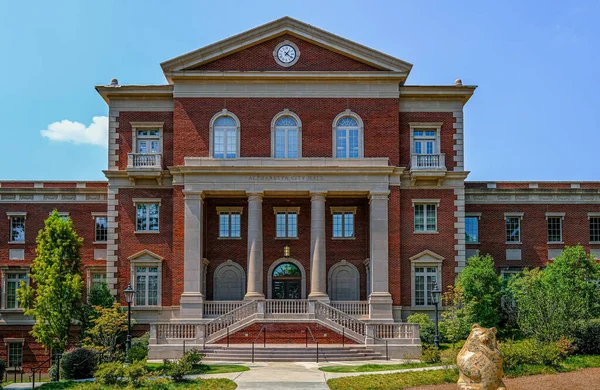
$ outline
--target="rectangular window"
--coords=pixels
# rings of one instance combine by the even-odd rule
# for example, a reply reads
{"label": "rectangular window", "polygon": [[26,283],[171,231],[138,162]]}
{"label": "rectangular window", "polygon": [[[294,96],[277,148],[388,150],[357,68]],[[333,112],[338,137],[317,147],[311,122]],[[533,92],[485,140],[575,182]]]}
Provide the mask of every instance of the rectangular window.
{"label": "rectangular window", "polygon": [[8,367],[13,368],[18,368],[22,367],[23,347],[22,342],[8,342]]}
{"label": "rectangular window", "polygon": [[140,154],[153,154],[160,153],[160,130],[154,129],[147,129],[145,130],[138,130],[137,135],[137,152]]}
{"label": "rectangular window", "polygon": [[276,212],[276,238],[298,238],[297,225],[297,212]]}
{"label": "rectangular window", "polygon": [[354,212],[333,212],[333,238],[354,238]]}
{"label": "rectangular window", "polygon": [[158,305],[158,267],[136,267],[136,300],[135,304],[138,306],[154,306]]}
{"label": "rectangular window", "polygon": [[437,154],[437,141],[438,143],[437,131],[433,130],[413,130],[413,154]]}
{"label": "rectangular window", "polygon": [[215,158],[236,158],[237,152],[237,130],[234,128],[228,129],[214,129],[214,152],[213,154]]}
{"label": "rectangular window", "polygon": [[219,238],[241,238],[241,216],[240,212],[219,212]]}
{"label": "rectangular window", "polygon": [[414,282],[415,298],[415,306],[433,305],[434,303],[431,294],[437,283],[438,267],[415,267],[414,272],[415,278]]}
{"label": "rectangular window", "polygon": [[437,231],[437,221],[436,204],[414,204],[414,228],[415,232],[421,232],[430,231],[434,232]]}
{"label": "rectangular window", "polygon": [[17,290],[19,287],[21,281],[27,282],[27,273],[6,273],[6,309],[16,309],[20,308],[20,306],[17,295]]}
{"label": "rectangular window", "polygon": [[466,243],[479,243],[478,234],[478,227],[479,217],[465,217],[465,239]]}
{"label": "rectangular window", "polygon": [[95,288],[97,288],[106,283],[106,278],[105,274],[101,273],[95,273],[91,275],[91,282],[90,289],[92,290]]}
{"label": "rectangular window", "polygon": [[10,242],[25,242],[25,216],[10,216]]}
{"label": "rectangular window", "polygon": [[149,231],[159,231],[159,203],[137,203],[136,206],[136,231],[140,232]]}
{"label": "rectangular window", "polygon": [[548,237],[548,242],[562,242],[562,217],[547,217]]}
{"label": "rectangular window", "polygon": [[506,243],[521,243],[520,221],[521,221],[520,217],[505,217],[506,235]]}
{"label": "rectangular window", "polygon": [[95,241],[98,242],[106,242],[107,240],[107,234],[108,230],[107,221],[107,217],[95,217]]}
{"label": "rectangular window", "polygon": [[590,217],[590,242],[600,242],[600,217]]}

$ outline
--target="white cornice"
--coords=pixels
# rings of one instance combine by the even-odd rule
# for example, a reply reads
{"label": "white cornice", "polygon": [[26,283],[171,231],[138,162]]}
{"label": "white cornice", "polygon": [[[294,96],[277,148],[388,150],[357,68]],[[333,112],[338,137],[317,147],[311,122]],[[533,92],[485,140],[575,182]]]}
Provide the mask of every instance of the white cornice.
{"label": "white cornice", "polygon": [[357,79],[372,81],[392,81],[399,82],[407,76],[408,73],[383,71],[379,72],[358,72],[304,71],[293,72],[287,71],[256,72],[252,71],[243,72],[239,71],[229,71],[225,72],[215,71],[201,71],[186,70],[182,71],[175,71],[165,72],[165,76],[171,81],[176,81],[181,79],[226,80],[285,80],[286,82],[293,79],[297,79],[303,82],[310,80],[320,81],[329,80],[343,80],[345,81]]}
{"label": "white cornice", "polygon": [[473,94],[477,86],[462,86],[446,85],[438,86],[434,85],[426,86],[412,86],[406,85],[400,87],[400,99],[411,99],[426,100],[430,99],[441,100],[460,100],[465,105]]}
{"label": "white cornice", "polygon": [[405,73],[411,72],[412,64],[351,41],[289,17],[284,17],[196,50],[179,56],[160,64],[165,73],[198,66],[207,63],[284,34],[289,34],[372,66],[382,69]]}

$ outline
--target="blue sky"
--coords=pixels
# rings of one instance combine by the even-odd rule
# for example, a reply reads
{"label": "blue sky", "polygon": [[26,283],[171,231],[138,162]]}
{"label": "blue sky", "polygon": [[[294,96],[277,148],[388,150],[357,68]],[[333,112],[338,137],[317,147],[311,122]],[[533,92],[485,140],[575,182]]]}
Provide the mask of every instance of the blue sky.
{"label": "blue sky", "polygon": [[[107,167],[107,152],[103,135],[107,107],[94,89],[95,84],[108,84],[113,76],[123,84],[159,84],[166,83],[158,63],[283,16],[288,15],[415,64],[407,84],[452,84],[456,78],[480,86],[465,109],[466,142],[466,168],[471,171],[469,180],[600,180],[597,152],[600,141],[600,53],[599,0],[566,2],[552,1],[305,1],[131,1],[0,1],[0,72],[2,79],[0,90],[0,112],[2,119],[3,150],[0,154],[0,179],[97,180],[105,178],[101,171]],[[78,143],[48,139],[44,130],[61,130],[61,135],[76,134]]]}

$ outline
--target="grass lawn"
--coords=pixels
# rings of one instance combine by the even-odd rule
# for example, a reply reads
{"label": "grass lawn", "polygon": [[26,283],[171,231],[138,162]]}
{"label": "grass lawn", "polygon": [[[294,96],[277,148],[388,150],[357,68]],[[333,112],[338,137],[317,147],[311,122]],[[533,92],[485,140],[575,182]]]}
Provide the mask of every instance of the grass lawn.
{"label": "grass lawn", "polygon": [[339,366],[328,366],[320,367],[319,370],[326,372],[342,373],[371,372],[384,371],[405,369],[425,367],[436,366],[441,366],[441,363],[431,363],[415,362],[413,363],[391,364],[368,364],[356,366],[349,365]]}
{"label": "grass lawn", "polygon": [[[221,365],[210,365],[202,364],[201,367],[197,367],[192,369],[189,373],[189,375],[206,374],[216,374],[238,372],[246,371],[250,370],[247,366],[239,365],[229,365],[225,364]],[[163,370],[164,367],[162,363],[147,363],[146,367],[149,372],[154,372],[158,371]]]}
{"label": "grass lawn", "polygon": [[[393,389],[398,390],[416,386],[433,385],[447,383],[455,383],[458,379],[458,374],[456,370],[452,369],[445,369],[441,370],[390,374],[370,375],[365,375],[350,377],[343,377],[334,379],[330,379],[327,383],[332,390],[339,390],[343,389],[352,390],[391,390]],[[569,357],[562,362],[559,367],[553,367],[537,365],[521,365],[505,372],[505,377],[515,377],[542,374],[550,374],[574,371],[578,369],[600,367],[600,355],[591,355],[589,356],[573,356]]]}
{"label": "grass lawn", "polygon": [[[227,379],[213,378],[215,379],[192,380],[181,383],[168,382],[159,380],[155,381],[149,381],[141,388],[151,390],[169,390],[173,389],[182,390],[234,390],[238,386],[232,381]],[[40,389],[47,390],[108,390],[118,388],[126,389],[126,385],[120,386],[104,386],[91,382],[75,382],[70,381],[66,382],[56,382],[43,385]]]}

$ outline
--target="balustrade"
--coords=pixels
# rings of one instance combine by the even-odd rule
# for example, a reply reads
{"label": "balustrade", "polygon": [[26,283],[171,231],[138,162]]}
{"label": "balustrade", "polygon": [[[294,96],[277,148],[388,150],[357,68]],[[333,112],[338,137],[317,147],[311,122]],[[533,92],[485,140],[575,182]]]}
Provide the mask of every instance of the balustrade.
{"label": "balustrade", "polygon": [[265,314],[308,314],[308,300],[297,300],[293,299],[287,300],[280,300],[277,299],[273,300],[266,300],[266,309]]}
{"label": "balustrade", "polygon": [[192,324],[157,324],[157,337],[160,339],[196,339],[196,325]]}
{"label": "balustrade", "polygon": [[203,313],[205,317],[217,317],[226,314],[231,311],[240,307],[244,304],[244,301],[205,301]]}
{"label": "balustrade", "polygon": [[369,317],[369,305],[368,301],[332,301],[331,306],[349,315],[357,317]]}
{"label": "balustrade", "polygon": [[438,169],[445,168],[445,154],[413,154],[411,157],[411,170],[424,169]]}
{"label": "balustrade", "polygon": [[162,155],[158,153],[150,153],[146,154],[136,153],[128,153],[128,168],[160,168],[161,166]]}

